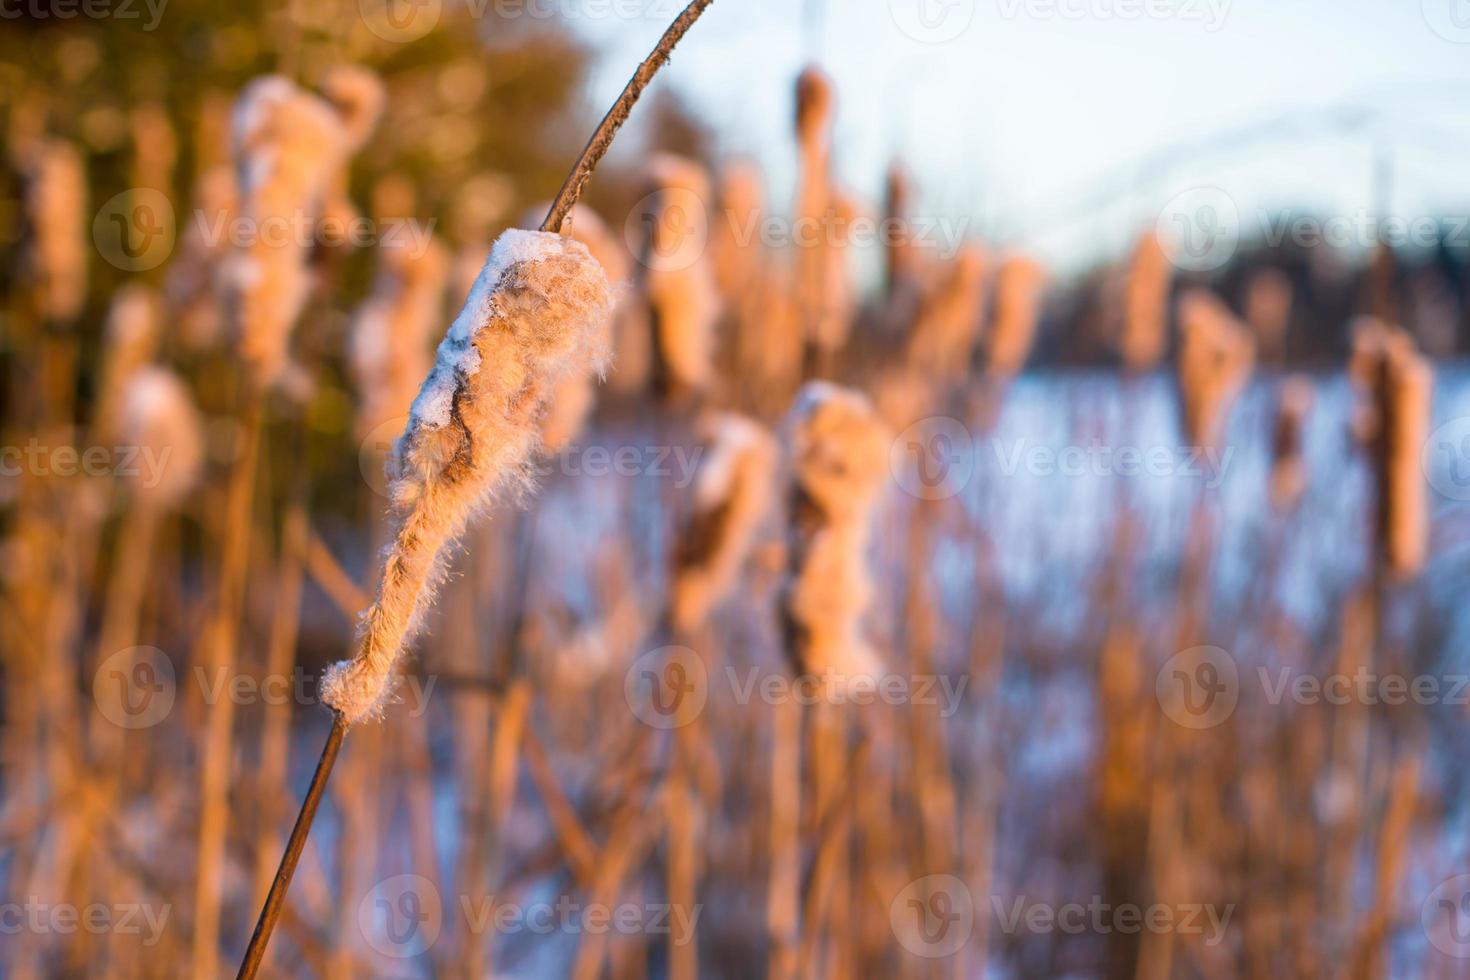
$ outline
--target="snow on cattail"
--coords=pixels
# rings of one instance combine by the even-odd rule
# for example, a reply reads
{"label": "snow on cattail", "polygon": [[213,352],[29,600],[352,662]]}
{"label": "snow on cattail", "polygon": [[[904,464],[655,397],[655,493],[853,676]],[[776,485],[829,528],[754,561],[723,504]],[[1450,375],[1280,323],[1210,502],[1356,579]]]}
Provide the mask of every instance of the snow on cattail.
{"label": "snow on cattail", "polygon": [[1231,404],[1247,382],[1254,363],[1254,346],[1248,328],[1238,320],[1216,295],[1204,289],[1192,289],[1181,295],[1178,305],[1178,319],[1181,336],[1178,371],[1185,434],[1193,446],[1217,446]]}
{"label": "snow on cattail", "polygon": [[29,162],[25,202],[32,238],[28,253],[43,315],[57,321],[71,320],[80,312],[85,296],[88,246],[86,219],[87,181],[83,159],[74,145],[60,140],[48,140],[38,144]]}
{"label": "snow on cattail", "polygon": [[529,462],[538,442],[540,417],[556,382],[567,375],[601,365],[607,353],[596,342],[611,311],[612,293],[605,274],[584,245],[556,234],[510,230],[498,239],[466,304],[439,347],[434,366],[412,406],[408,428],[395,447],[390,464],[390,515],[395,531],[384,560],[375,600],[361,619],[356,657],[330,667],[323,681],[323,698],[350,723],[375,715],[391,695],[393,667],[431,599],[441,573],[441,551],[460,534],[472,516],[500,491],[525,484]]}
{"label": "snow on cattail", "polygon": [[1277,510],[1287,512],[1293,510],[1304,492],[1309,475],[1304,454],[1304,429],[1315,398],[1313,385],[1305,375],[1293,375],[1283,380],[1278,394],[1272,441],[1272,465],[1269,480],[1270,497]]}
{"label": "snow on cattail", "polygon": [[696,478],[694,493],[694,514],[682,540],[674,574],[671,616],[674,629],[687,634],[701,627],[711,612],[734,592],[759,529],[772,510],[775,477],[779,454],[775,438],[754,420],[732,413],[720,413],[704,421],[704,429],[710,444]]}
{"label": "snow on cattail", "polygon": [[1168,301],[1172,279],[1172,265],[1168,255],[1155,232],[1151,231],[1144,235],[1135,248],[1129,263],[1124,284],[1123,315],[1119,340],[1119,351],[1125,370],[1134,373],[1143,373],[1153,369],[1164,355],[1167,339]]}
{"label": "snow on cattail", "polygon": [[1006,380],[1018,374],[1029,357],[1038,325],[1047,273],[1040,264],[1024,256],[1012,256],[1003,262],[997,274],[995,304],[988,337],[987,372],[993,379]]}
{"label": "snow on cattail", "polygon": [[1268,267],[1256,271],[1250,279],[1245,296],[1245,318],[1254,333],[1258,348],[1263,358],[1279,360],[1284,354],[1294,295],[1293,285],[1289,277],[1279,269]]}
{"label": "snow on cattail", "polygon": [[266,387],[282,380],[290,366],[289,345],[291,332],[308,298],[310,231],[321,217],[332,180],[343,165],[348,141],[340,118],[329,104],[279,76],[266,76],[251,83],[240,98],[234,117],[234,149],[239,182],[239,215],[249,223],[254,233],[247,245],[228,257],[226,275],[240,350],[257,386]]}
{"label": "snow on cattail", "polygon": [[845,685],[870,681],[881,671],[880,659],[865,636],[864,620],[874,591],[867,556],[875,514],[887,481],[891,434],[867,398],[859,392],[824,382],[811,382],[801,390],[787,420],[787,443],[795,490],[792,511],[791,580],[786,591],[784,606],[792,650],[800,671],[832,678]]}
{"label": "snow on cattail", "polygon": [[124,384],[120,400],[120,434],[129,446],[137,448],[140,459],[149,463],[129,470],[129,483],[135,499],[140,505],[163,511],[178,505],[196,486],[202,469],[203,451],[201,420],[188,389],[175,373],[165,368],[151,365],[137,371]]}
{"label": "snow on cattail", "polygon": [[425,248],[403,238],[385,239],[378,247],[379,266],[371,292],[355,315],[350,336],[349,362],[359,394],[358,428],[360,437],[397,418],[406,422],[406,414],[430,365],[430,339],[442,317],[449,262],[447,251],[437,240],[429,239]]}
{"label": "snow on cattail", "polygon": [[711,198],[708,178],[702,166],[693,160],[662,153],[650,163],[650,176],[654,191],[644,255],[644,287],[652,317],[656,378],[663,393],[676,399],[705,389],[712,379],[716,323],[721,309],[711,265],[704,251],[708,236],[707,203]]}

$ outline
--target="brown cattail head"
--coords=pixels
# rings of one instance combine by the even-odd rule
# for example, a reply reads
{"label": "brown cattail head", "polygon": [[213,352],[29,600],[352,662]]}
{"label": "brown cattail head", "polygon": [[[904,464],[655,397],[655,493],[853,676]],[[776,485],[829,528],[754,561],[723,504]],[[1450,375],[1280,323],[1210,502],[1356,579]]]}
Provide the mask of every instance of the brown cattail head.
{"label": "brown cattail head", "polygon": [[796,86],[796,102],[795,125],[798,142],[804,148],[815,148],[825,144],[832,126],[835,109],[835,94],[831,79],[823,72],[814,66],[808,66],[798,76]]}
{"label": "brown cattail head", "polygon": [[650,177],[654,190],[644,253],[644,286],[652,318],[656,376],[662,395],[679,401],[705,389],[712,379],[716,323],[720,314],[719,296],[705,248],[708,238],[709,181],[703,167],[695,161],[665,154],[656,156],[650,164]]}
{"label": "brown cattail head", "polygon": [[1178,314],[1181,337],[1178,370],[1185,435],[1195,447],[1212,447],[1218,444],[1231,404],[1247,382],[1254,363],[1254,346],[1248,328],[1239,322],[1216,295],[1204,289],[1192,289],[1179,296]]}
{"label": "brown cattail head", "polygon": [[1416,348],[1407,332],[1394,328],[1382,335],[1374,384],[1376,425],[1373,445],[1377,474],[1379,548],[1385,568],[1401,578],[1416,575],[1423,567],[1427,558],[1429,531],[1429,505],[1428,488],[1421,464],[1421,451],[1430,434],[1433,391],[1433,371],[1427,359]]}
{"label": "brown cattail head", "polygon": [[56,321],[68,321],[78,316],[85,298],[88,242],[86,221],[87,179],[82,157],[73,144],[59,140],[48,140],[38,144],[28,163],[25,207],[32,238],[28,251],[31,272],[38,289],[39,308],[43,316]]}
{"label": "brown cattail head", "polygon": [[556,234],[511,230],[499,237],[466,304],[439,347],[434,366],[412,406],[408,428],[395,447],[389,468],[390,516],[396,531],[386,554],[375,600],[361,619],[356,657],[331,667],[323,681],[323,699],[350,723],[377,713],[390,696],[393,667],[430,601],[441,572],[440,554],[485,503],[504,490],[525,485],[545,403],[557,382],[569,374],[600,367],[607,353],[598,341],[611,310],[612,293],[605,274],[583,244]]}
{"label": "brown cattail head", "polygon": [[1252,276],[1246,289],[1245,304],[1245,318],[1254,333],[1259,351],[1263,360],[1277,361],[1284,357],[1294,295],[1293,285],[1286,273],[1274,267],[1266,267],[1256,271]]}
{"label": "brown cattail head", "polygon": [[129,484],[138,505],[164,511],[178,505],[196,486],[202,468],[203,448],[200,416],[186,386],[171,370],[148,365],[134,373],[123,386],[120,401],[120,434],[129,446],[136,448],[139,464],[130,471]]}
{"label": "brown cattail head", "polygon": [[1003,262],[997,275],[995,305],[987,345],[987,372],[993,379],[1008,380],[1020,372],[1030,354],[1039,321],[1047,272],[1038,262],[1023,256],[1011,256]]}
{"label": "brown cattail head", "polygon": [[283,379],[290,365],[289,344],[291,331],[308,298],[310,278],[307,262],[316,223],[321,219],[326,195],[345,158],[347,139],[340,119],[331,106],[280,76],[266,76],[251,83],[240,98],[234,118],[234,142],[240,194],[240,216],[250,223],[252,235],[247,245],[229,256],[225,274],[240,352],[257,387],[267,387]]}
{"label": "brown cattail head", "polygon": [[1150,230],[1138,243],[1130,260],[1124,285],[1124,305],[1119,342],[1119,350],[1125,370],[1137,374],[1152,370],[1164,355],[1167,338],[1168,301],[1172,278],[1172,264],[1155,231]]}
{"label": "brown cattail head", "polygon": [[1304,454],[1304,429],[1315,398],[1312,382],[1305,375],[1291,375],[1283,381],[1279,390],[1273,431],[1272,466],[1269,481],[1270,496],[1274,507],[1282,513],[1294,510],[1305,489],[1309,475]]}
{"label": "brown cattail head", "polygon": [[933,287],[926,292],[921,300],[908,345],[907,356],[908,366],[918,373],[953,381],[968,374],[984,312],[987,260],[986,252],[978,245],[970,244],[963,247],[953,260],[943,267]]}
{"label": "brown cattail head", "polygon": [[733,413],[721,413],[702,420],[702,428],[710,446],[695,480],[694,513],[682,539],[676,563],[671,604],[672,626],[685,635],[701,627],[711,612],[734,592],[758,532],[773,508],[775,474],[780,455],[774,437],[756,421]]}
{"label": "brown cattail head", "polygon": [[399,434],[418,389],[430,367],[430,340],[442,317],[449,266],[448,251],[434,238],[422,243],[399,237],[383,239],[377,250],[379,265],[371,293],[354,316],[349,349],[349,364],[361,399],[357,423],[359,438],[396,419],[401,421],[393,435]]}
{"label": "brown cattail head", "polygon": [[101,383],[97,400],[97,419],[102,431],[114,424],[125,386],[138,371],[153,360],[159,344],[159,299],[152,289],[140,283],[130,281],[114,294],[106,322]]}
{"label": "brown cattail head", "polygon": [[863,622],[874,590],[866,559],[875,513],[888,478],[888,456],[892,435],[867,398],[857,391],[815,381],[802,389],[786,423],[788,450],[794,481],[790,578],[784,604],[791,650],[800,671],[833,679],[841,686],[870,682],[882,668],[865,634]]}

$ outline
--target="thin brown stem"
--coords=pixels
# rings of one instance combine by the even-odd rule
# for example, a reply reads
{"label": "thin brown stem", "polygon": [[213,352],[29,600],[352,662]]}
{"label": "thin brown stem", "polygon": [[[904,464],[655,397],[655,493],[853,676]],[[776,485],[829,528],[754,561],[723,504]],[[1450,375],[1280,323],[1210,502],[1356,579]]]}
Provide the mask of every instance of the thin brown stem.
{"label": "thin brown stem", "polygon": [[641,63],[617,100],[598,126],[554,200],[540,230],[544,232],[560,231],[566,218],[579,199],[586,183],[605,154],[645,88],[669,59],[674,48],[713,0],[693,0],[668,28],[651,54]]}

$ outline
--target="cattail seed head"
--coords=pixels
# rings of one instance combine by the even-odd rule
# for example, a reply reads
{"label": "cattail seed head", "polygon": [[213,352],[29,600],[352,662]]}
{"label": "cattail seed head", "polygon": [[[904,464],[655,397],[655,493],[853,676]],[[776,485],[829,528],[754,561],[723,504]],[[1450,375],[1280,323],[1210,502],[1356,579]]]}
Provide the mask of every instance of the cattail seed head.
{"label": "cattail seed head", "polygon": [[363,147],[371,136],[382,114],[386,101],[386,88],[381,78],[369,69],[355,65],[339,65],[329,70],[321,80],[321,92],[337,111],[345,131],[348,153],[355,153]]}
{"label": "cattail seed head", "polygon": [[202,469],[203,449],[201,420],[189,391],[176,374],[165,368],[149,365],[137,371],[124,384],[120,400],[120,435],[128,445],[137,448],[139,457],[149,465],[133,468],[128,478],[135,499],[139,504],[162,512],[176,506],[196,487]]}
{"label": "cattail seed head", "polygon": [[1231,404],[1247,382],[1254,363],[1254,345],[1248,328],[1237,320],[1221,300],[1207,289],[1192,289],[1181,295],[1178,310],[1181,339],[1178,368],[1185,434],[1193,446],[1208,447],[1217,445]]}
{"label": "cattail seed head", "polygon": [[721,309],[711,265],[704,249],[709,235],[707,205],[710,198],[709,180],[702,166],[694,161],[666,154],[655,157],[650,166],[650,178],[656,192],[644,257],[646,293],[654,324],[654,344],[661,388],[665,394],[677,398],[706,389],[712,378],[715,328]]}
{"label": "cattail seed head", "polygon": [[72,144],[58,139],[39,143],[29,161],[25,203],[32,239],[28,253],[32,274],[38,287],[39,303],[42,314],[52,320],[67,321],[77,317],[85,298],[88,242],[86,235],[85,213],[87,198],[87,179],[82,156]]}
{"label": "cattail seed head", "polygon": [[1119,349],[1125,370],[1136,375],[1153,369],[1164,355],[1167,338],[1168,300],[1172,278],[1171,262],[1156,233],[1151,231],[1143,236],[1136,247],[1129,264],[1124,285],[1124,306]]}
{"label": "cattail seed head", "polygon": [[387,551],[375,601],[362,618],[356,657],[331,667],[323,680],[323,698],[350,723],[376,714],[390,697],[393,667],[430,601],[439,577],[441,550],[460,534],[471,517],[500,491],[525,484],[528,464],[537,444],[541,415],[555,383],[573,372],[600,369],[607,351],[597,342],[611,309],[612,293],[605,274],[583,244],[556,234],[510,230],[499,238],[466,304],[439,347],[434,366],[412,406],[407,430],[397,443],[389,468],[393,540]]}
{"label": "cattail seed head", "polygon": [[997,275],[995,307],[988,339],[987,372],[993,379],[1004,380],[1013,378],[1024,366],[1030,354],[1040,317],[1044,289],[1047,281],[1046,270],[1038,263],[1023,256],[1013,256],[1003,262]]}

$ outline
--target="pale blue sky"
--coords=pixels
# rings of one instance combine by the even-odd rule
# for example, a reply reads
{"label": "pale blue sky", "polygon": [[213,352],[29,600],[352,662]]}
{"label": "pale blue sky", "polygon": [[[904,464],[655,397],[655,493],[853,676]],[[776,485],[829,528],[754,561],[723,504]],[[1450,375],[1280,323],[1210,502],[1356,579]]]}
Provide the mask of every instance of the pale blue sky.
{"label": "pale blue sky", "polygon": [[[791,91],[794,74],[814,54],[838,87],[837,162],[840,175],[859,195],[876,202],[887,161],[898,151],[920,178],[929,213],[971,215],[990,238],[1031,248],[1058,265],[1073,266],[1117,249],[1181,190],[1203,185],[1221,186],[1240,207],[1244,232],[1259,226],[1261,210],[1300,205],[1339,215],[1372,208],[1374,160],[1381,151],[1392,161],[1393,210],[1401,215],[1470,214],[1470,0],[827,0],[717,0],[676,55],[661,84],[676,86],[720,137],[726,150],[751,154],[766,165],[775,202],[787,199],[792,172]],[[590,97],[606,105],[684,0],[556,0],[588,11],[570,18],[605,51]],[[1138,165],[1164,150],[1201,141],[1210,145],[1148,175]],[[1219,138],[1276,120],[1268,139]]]}

